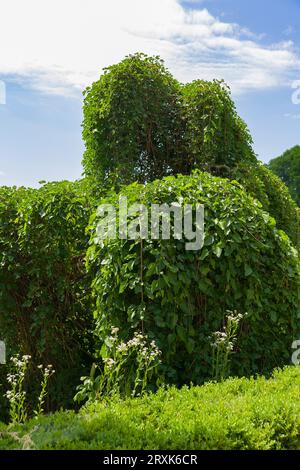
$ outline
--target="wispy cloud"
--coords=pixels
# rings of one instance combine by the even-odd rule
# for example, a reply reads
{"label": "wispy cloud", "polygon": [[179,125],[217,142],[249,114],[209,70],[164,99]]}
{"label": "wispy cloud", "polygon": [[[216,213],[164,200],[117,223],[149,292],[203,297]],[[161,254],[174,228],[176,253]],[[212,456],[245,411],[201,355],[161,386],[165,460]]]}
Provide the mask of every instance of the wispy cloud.
{"label": "wispy cloud", "polygon": [[222,21],[212,15],[197,1],[193,1],[193,9],[185,9],[184,4],[176,0],[114,0],[107,1],[91,0],[27,0],[23,2],[12,0],[2,3],[1,14],[0,44],[5,45],[0,56],[0,75],[17,77],[22,83],[46,93],[75,94],[99,76],[102,68],[121,59],[124,55],[137,51],[161,55],[177,78],[183,81],[189,81],[196,78],[224,78],[232,87],[234,92],[239,93],[254,89],[262,89],[287,85],[300,75],[300,58],[292,41],[275,44],[266,44],[264,35],[248,30],[246,26]]}
{"label": "wispy cloud", "polygon": [[283,32],[283,33],[285,36],[289,36],[293,35],[296,31],[295,27],[291,25],[289,25]]}
{"label": "wispy cloud", "polygon": [[300,114],[285,113],[284,116],[284,117],[297,120],[300,119]]}

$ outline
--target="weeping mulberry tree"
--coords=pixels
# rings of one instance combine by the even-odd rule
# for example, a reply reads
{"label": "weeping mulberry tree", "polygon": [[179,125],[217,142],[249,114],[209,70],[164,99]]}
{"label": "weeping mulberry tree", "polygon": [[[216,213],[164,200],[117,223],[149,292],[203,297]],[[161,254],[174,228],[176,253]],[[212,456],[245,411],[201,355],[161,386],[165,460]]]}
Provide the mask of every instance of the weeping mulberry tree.
{"label": "weeping mulberry tree", "polygon": [[95,178],[103,187],[136,181],[144,182],[170,174],[179,168],[179,147],[181,128],[180,85],[165,68],[163,62],[157,57],[150,57],[140,53],[126,57],[120,64],[106,68],[101,78],[85,91],[84,108],[83,135],[86,145],[86,149],[83,162],[86,175]]}
{"label": "weeping mulberry tree", "polygon": [[83,136],[86,146],[83,162],[85,174],[98,182],[102,188],[123,183],[127,184],[136,181],[143,183],[169,175],[181,174],[190,174],[193,168],[200,168],[215,173],[224,175],[224,169],[231,168],[241,161],[254,163],[256,159],[251,146],[252,140],[246,125],[238,115],[231,97],[229,89],[223,81],[209,81],[198,80],[186,85],[182,85],[174,79],[159,57],[149,57],[140,53],[129,56],[119,63],[104,69],[104,74],[85,91],[84,107]]}

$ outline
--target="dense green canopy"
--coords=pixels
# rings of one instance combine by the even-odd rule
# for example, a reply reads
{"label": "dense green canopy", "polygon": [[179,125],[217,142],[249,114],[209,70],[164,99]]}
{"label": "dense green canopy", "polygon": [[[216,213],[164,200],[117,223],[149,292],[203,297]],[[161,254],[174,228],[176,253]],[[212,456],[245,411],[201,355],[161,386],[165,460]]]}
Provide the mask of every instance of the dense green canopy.
{"label": "dense green canopy", "polygon": [[252,141],[248,128],[237,113],[228,88],[224,82],[216,80],[212,82],[198,80],[183,86],[175,80],[158,57],[150,57],[139,53],[127,57],[121,62],[106,69],[100,79],[85,91],[84,105],[83,136],[86,146],[83,162],[85,173],[103,189],[137,181],[142,183],[173,174],[189,174],[195,167],[222,175],[239,162],[255,162],[255,156],[251,147]]}

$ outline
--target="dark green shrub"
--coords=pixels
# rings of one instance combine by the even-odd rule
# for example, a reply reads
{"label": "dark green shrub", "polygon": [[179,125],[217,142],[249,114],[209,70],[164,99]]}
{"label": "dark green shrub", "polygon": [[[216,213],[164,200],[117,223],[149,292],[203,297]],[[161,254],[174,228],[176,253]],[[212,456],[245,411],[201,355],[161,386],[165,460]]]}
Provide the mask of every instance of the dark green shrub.
{"label": "dark green shrub", "polygon": [[291,195],[299,207],[300,205],[300,146],[298,145],[286,151],[280,156],[270,161],[268,165],[269,169],[273,171],[276,175],[282,179],[289,189]]}
{"label": "dark green shrub", "polygon": [[[97,331],[99,338],[98,352],[104,346],[112,326],[119,327],[124,339],[130,337],[133,329],[140,329],[156,342],[162,352],[163,372],[167,380],[180,384],[192,382],[199,383],[210,376],[212,351],[210,336],[222,328],[226,310],[237,310],[248,315],[241,327],[235,352],[233,356],[231,373],[241,375],[269,371],[273,368],[289,362],[291,344],[297,329],[297,316],[299,305],[299,264],[296,251],[292,246],[286,234],[276,228],[275,220],[262,210],[260,203],[245,193],[238,183],[234,183],[202,173],[196,173],[191,176],[168,177],[145,186],[134,184],[124,189],[122,194],[127,196],[129,205],[136,202],[148,205],[155,203],[170,203],[182,200],[191,204],[200,203],[205,204],[205,246],[199,251],[186,251],[184,240],[106,240],[103,244],[96,233],[98,218],[95,213],[91,220],[91,245],[88,252],[88,266],[93,279],[93,290],[96,302]],[[118,205],[118,196],[111,195],[106,202]]]}
{"label": "dark green shrub", "polygon": [[[56,370],[55,378],[52,382],[54,389],[51,394],[52,402],[47,404],[52,407],[68,404],[73,395],[73,391],[84,365],[89,363],[90,337],[89,332],[92,328],[89,291],[90,281],[85,272],[84,259],[87,241],[85,230],[91,209],[85,193],[80,183],[48,183],[39,189],[0,188],[0,323],[1,339],[5,340],[9,356],[15,352],[32,355],[34,364],[52,364]],[[34,389],[36,377],[32,376],[28,385]]]}
{"label": "dark green shrub", "polygon": [[238,379],[231,379],[219,384],[207,384],[201,387],[184,388],[180,390],[173,388],[166,390],[161,389],[155,394],[133,399],[96,403],[81,410],[79,414],[72,412],[61,412],[34,420],[22,426],[5,427],[0,425],[0,449],[6,449],[87,450],[97,449],[114,450],[166,450],[170,449],[183,450],[300,450],[300,398],[299,394],[300,380],[300,367],[289,367],[282,371],[276,371],[270,380],[261,377],[256,380]]}

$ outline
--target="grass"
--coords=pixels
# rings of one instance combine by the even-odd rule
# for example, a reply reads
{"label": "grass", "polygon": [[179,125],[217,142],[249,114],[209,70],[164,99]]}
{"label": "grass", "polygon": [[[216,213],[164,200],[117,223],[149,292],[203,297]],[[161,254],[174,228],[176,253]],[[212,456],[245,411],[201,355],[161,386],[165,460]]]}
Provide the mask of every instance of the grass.
{"label": "grass", "polygon": [[244,450],[253,449],[300,449],[300,367],[288,367],[283,370],[274,372],[273,377],[268,380],[262,377],[255,379],[230,379],[220,383],[210,383],[201,387],[160,389],[157,393],[139,398],[120,400],[115,399],[108,403],[102,402],[83,407],[78,414],[72,411],[63,411],[31,420],[24,425],[0,425],[0,449],[134,449],[178,449],[183,450],[234,449]]}

